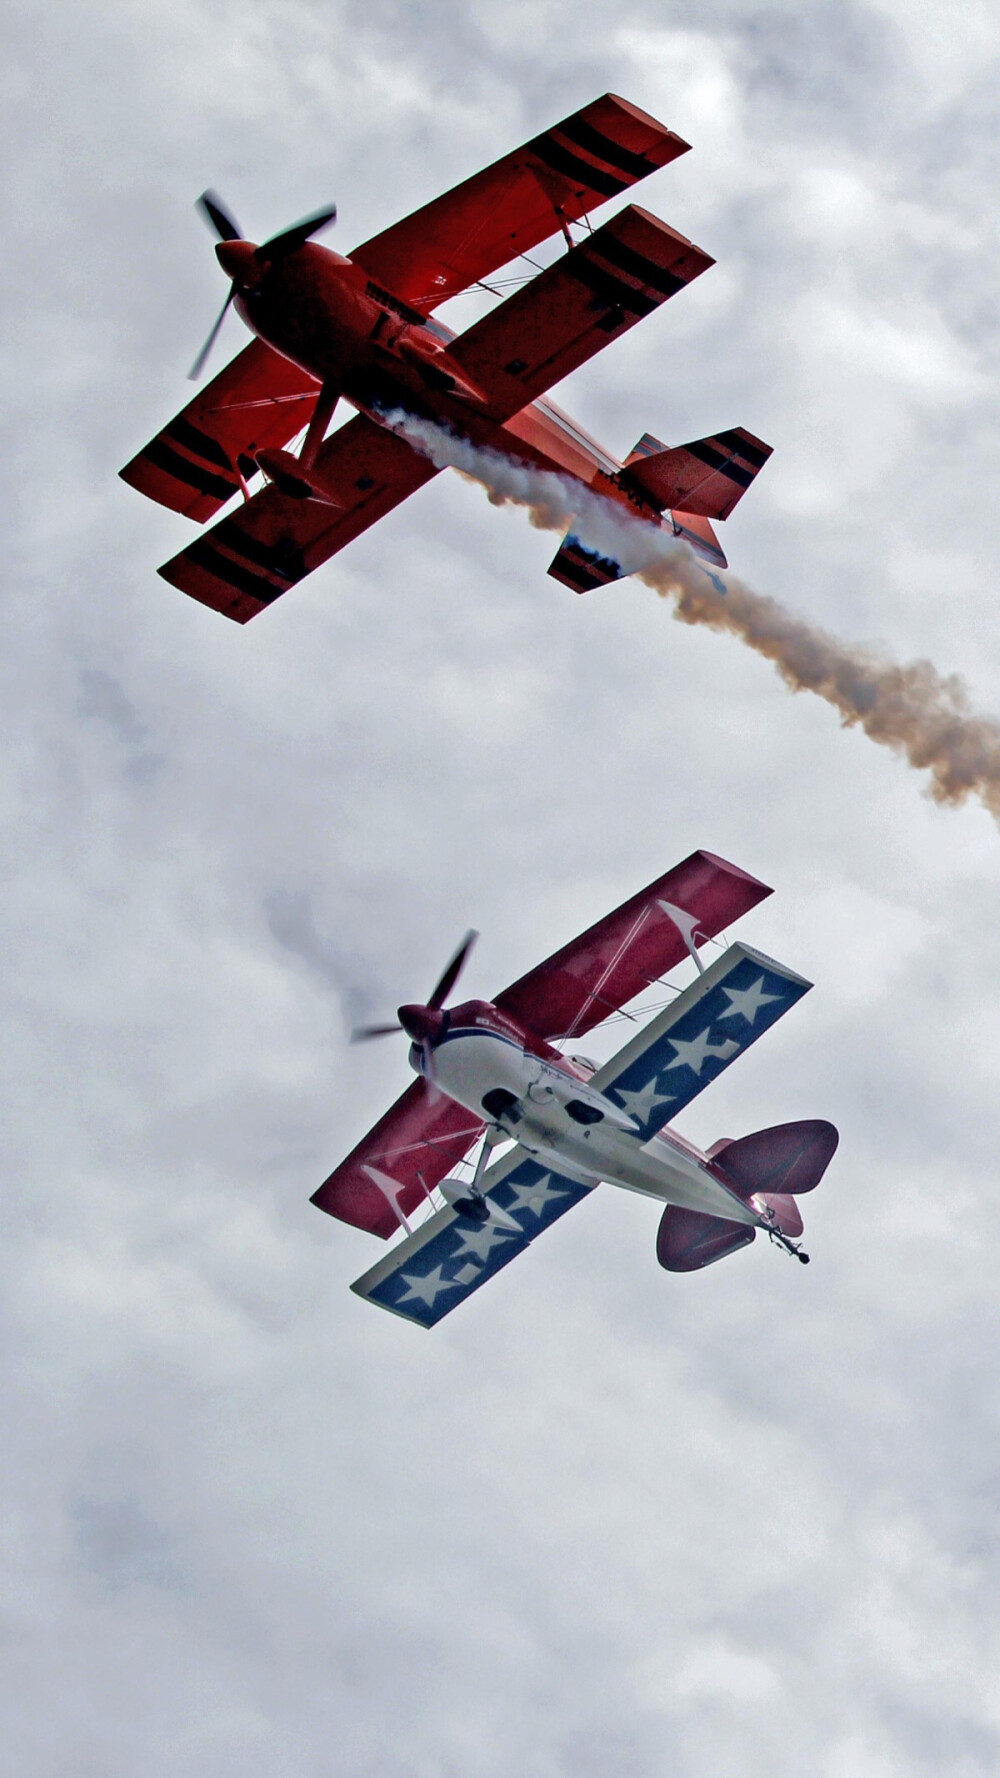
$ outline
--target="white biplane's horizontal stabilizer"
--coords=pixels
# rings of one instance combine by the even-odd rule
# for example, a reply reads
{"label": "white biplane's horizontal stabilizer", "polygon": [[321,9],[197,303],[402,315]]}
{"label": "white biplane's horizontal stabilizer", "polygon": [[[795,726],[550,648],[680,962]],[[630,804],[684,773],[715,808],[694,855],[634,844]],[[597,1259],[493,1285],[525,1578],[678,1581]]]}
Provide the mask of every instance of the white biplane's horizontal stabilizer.
{"label": "white biplane's horizontal stabilizer", "polygon": [[687,1105],[739,1055],[746,1050],[811,988],[811,982],[741,942],[733,945],[592,1077],[591,1086],[609,1097],[638,1122],[645,1142]]}
{"label": "white biplane's horizontal stabilizer", "polygon": [[457,1198],[436,1212],[350,1287],[357,1295],[429,1329],[526,1248],[536,1236],[589,1195],[594,1188],[542,1166],[516,1148],[491,1166],[484,1178],[485,1194],[481,1199]]}

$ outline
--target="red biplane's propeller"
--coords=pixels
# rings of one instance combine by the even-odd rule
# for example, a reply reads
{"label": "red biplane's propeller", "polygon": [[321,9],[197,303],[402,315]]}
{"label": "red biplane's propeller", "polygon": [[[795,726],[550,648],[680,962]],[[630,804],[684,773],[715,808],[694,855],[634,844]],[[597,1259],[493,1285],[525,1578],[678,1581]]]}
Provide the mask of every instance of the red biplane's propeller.
{"label": "red biplane's propeller", "polygon": [[237,222],[214,192],[206,190],[196,205],[219,238],[217,257],[232,281],[227,297],[206,341],[189,373],[190,381],[198,378],[217,337],[226,313],[237,291],[238,282],[244,281],[251,262],[259,276],[261,270],[298,250],[314,235],[336,221],[336,205],[330,205],[310,215],[258,246],[247,241]]}
{"label": "red biplane's propeller", "polygon": [[475,930],[470,930],[447,965],[428,1000],[423,1004],[404,1004],[397,1009],[397,1023],[356,1027],[351,1034],[351,1042],[360,1042],[403,1031],[421,1048],[424,1064],[423,1071],[429,1081],[433,1082],[431,1045],[446,1023],[444,1004],[454,987],[478,935]]}

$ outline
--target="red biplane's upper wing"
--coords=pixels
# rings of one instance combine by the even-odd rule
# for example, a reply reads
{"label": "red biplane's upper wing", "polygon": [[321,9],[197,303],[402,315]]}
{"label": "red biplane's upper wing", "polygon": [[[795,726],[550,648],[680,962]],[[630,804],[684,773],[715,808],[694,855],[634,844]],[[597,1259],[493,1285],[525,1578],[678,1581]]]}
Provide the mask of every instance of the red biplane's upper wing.
{"label": "red biplane's upper wing", "polygon": [[247,480],[258,468],[251,455],[257,448],[283,446],[309,421],[320,384],[258,339],[249,344],[119,473],[127,483],[150,498],[203,524],[241,487],[240,474]]}
{"label": "red biplane's upper wing", "polygon": [[401,438],[360,414],[334,432],[321,449],[313,471],[340,504],[291,497],[272,485],[226,517],[158,570],[168,582],[238,622],[245,623],[438,473],[430,460],[419,455]]}
{"label": "red biplane's upper wing", "polygon": [[[313,1203],[330,1215],[387,1239],[399,1230],[400,1222],[389,1201],[389,1191],[394,1187],[397,1204],[406,1216],[417,1208],[446,1174],[461,1160],[481,1134],[484,1126],[472,1113],[443,1095],[432,1097],[423,1079],[415,1080],[377,1124],[311,1198]],[[383,1177],[381,1188],[366,1170],[366,1166]]]}
{"label": "red biplane's upper wing", "polygon": [[687,150],[689,145],[646,113],[608,93],[357,248],[350,257],[376,282],[424,313],[547,239],[564,223],[575,221]]}
{"label": "red biplane's upper wing", "polygon": [[662,900],[696,920],[695,943],[711,938],[773,892],[770,888],[739,868],[707,852],[697,851],[668,873],[648,886],[496,997],[495,1005],[544,1038],[581,1036],[675,967],[688,952],[675,920],[658,905]]}
{"label": "red biplane's upper wing", "polygon": [[656,217],[636,206],[628,206],[450,344],[449,355],[486,395],[490,413],[498,420],[507,419],[651,312],[714,263],[711,257]]}

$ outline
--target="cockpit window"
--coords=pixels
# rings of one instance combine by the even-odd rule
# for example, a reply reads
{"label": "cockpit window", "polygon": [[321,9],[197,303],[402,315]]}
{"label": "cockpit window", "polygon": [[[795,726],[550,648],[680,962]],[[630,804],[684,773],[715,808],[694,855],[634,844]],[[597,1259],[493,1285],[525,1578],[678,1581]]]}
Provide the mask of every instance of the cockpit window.
{"label": "cockpit window", "polygon": [[567,1114],[576,1122],[583,1125],[591,1125],[603,1120],[605,1113],[598,1107],[580,1100],[570,1100],[566,1105]]}
{"label": "cockpit window", "polygon": [[517,1096],[507,1089],[498,1087],[488,1090],[483,1096],[481,1102],[484,1110],[492,1117],[497,1118],[511,1111],[518,1103]]}

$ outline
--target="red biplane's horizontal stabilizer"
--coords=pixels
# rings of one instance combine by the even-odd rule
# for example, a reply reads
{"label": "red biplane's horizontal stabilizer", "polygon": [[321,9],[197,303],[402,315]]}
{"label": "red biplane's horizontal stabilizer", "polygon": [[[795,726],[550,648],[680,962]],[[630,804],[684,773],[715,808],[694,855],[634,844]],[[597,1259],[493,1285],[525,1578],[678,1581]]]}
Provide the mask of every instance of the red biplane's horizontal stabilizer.
{"label": "red biplane's horizontal stabilizer", "polygon": [[810,1119],[770,1127],[715,1148],[711,1156],[713,1170],[744,1197],[759,1194],[801,1194],[813,1190],[822,1178],[838,1146],[840,1133],[826,1120]]}
{"label": "red biplane's horizontal stabilizer", "polygon": [[505,421],[661,305],[714,263],[710,256],[649,212],[630,204],[452,342],[449,353],[467,377],[486,394],[491,416]]}
{"label": "red biplane's horizontal stabilizer", "polygon": [[261,341],[256,339],[198,394],[119,474],[127,483],[150,498],[201,523],[207,522],[256,473],[255,450],[285,445],[309,421],[320,388],[317,381]]}
{"label": "red biplane's horizontal stabilizer", "polygon": [[648,434],[641,439],[622,468],[622,480],[630,484],[658,508],[719,520],[726,519],[772,453],[772,449],[740,426],[672,449],[664,447]]}
{"label": "red biplane's horizontal stabilizer", "polygon": [[438,473],[428,458],[420,455],[401,437],[360,414],[334,432],[321,449],[308,475],[323,487],[323,498],[296,498],[273,484],[226,517],[160,569],[161,576],[194,598],[242,624],[251,619]]}
{"label": "red biplane's horizontal stabilizer", "polygon": [[424,313],[502,267],[686,151],[689,145],[658,121],[616,95],[607,93],[355,249],[351,257],[373,280]]}
{"label": "red biplane's horizontal stabilizer", "polygon": [[566,536],[548,568],[549,575],[575,592],[583,593],[608,584],[622,577],[623,570],[617,561],[587,547],[572,530]]}
{"label": "red biplane's horizontal stabilizer", "polygon": [[753,1242],[755,1238],[755,1227],[669,1204],[663,1213],[657,1235],[657,1260],[663,1268],[676,1273],[689,1272],[701,1269]]}

